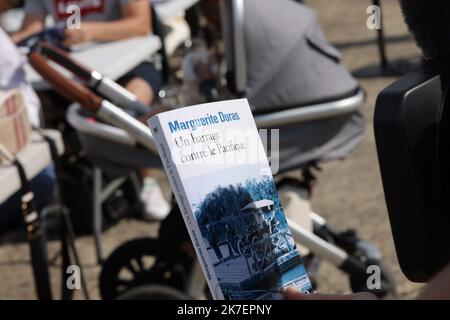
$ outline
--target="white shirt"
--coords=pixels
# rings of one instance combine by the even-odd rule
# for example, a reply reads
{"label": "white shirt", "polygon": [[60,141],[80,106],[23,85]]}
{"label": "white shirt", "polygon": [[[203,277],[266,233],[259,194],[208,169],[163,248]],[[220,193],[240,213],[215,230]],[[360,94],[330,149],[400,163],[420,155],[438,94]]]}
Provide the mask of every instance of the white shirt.
{"label": "white shirt", "polygon": [[6,91],[14,89],[20,89],[27,109],[29,120],[32,125],[38,127],[40,126],[40,111],[41,107],[40,102],[36,94],[29,84],[27,83],[24,68],[24,66],[27,62],[26,57],[21,54],[18,49],[3,29],[0,28],[0,90]]}

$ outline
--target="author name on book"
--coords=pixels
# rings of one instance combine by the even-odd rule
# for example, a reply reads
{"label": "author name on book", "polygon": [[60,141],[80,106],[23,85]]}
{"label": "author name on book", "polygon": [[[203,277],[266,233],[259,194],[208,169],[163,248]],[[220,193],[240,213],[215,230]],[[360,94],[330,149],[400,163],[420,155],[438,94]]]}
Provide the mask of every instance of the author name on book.
{"label": "author name on book", "polygon": [[201,127],[211,126],[216,124],[229,122],[240,121],[240,116],[238,112],[230,113],[219,112],[213,115],[209,114],[203,117],[182,121],[176,120],[168,123],[169,128],[172,133],[176,133],[181,131],[192,130],[194,131]]}

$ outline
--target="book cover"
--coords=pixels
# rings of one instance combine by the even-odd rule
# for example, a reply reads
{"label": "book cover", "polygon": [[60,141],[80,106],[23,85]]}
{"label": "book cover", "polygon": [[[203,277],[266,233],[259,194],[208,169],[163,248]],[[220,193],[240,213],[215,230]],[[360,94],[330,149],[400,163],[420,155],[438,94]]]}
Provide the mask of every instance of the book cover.
{"label": "book cover", "polygon": [[247,99],[240,99],[199,105],[175,110],[159,114],[149,120],[149,124],[171,185],[210,289],[215,299],[245,300],[262,299],[283,299],[283,289],[290,285],[305,293],[311,292],[312,287],[286,220],[280,201],[262,142],[257,129]]}

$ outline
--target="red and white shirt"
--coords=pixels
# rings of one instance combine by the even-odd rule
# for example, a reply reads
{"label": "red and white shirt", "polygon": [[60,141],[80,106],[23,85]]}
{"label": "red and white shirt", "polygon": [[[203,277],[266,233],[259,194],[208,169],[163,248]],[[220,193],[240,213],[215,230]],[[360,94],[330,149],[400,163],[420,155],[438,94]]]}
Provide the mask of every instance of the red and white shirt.
{"label": "red and white shirt", "polygon": [[32,14],[41,14],[50,15],[57,21],[61,21],[73,15],[73,5],[78,6],[82,20],[101,21],[113,21],[122,18],[122,6],[127,5],[134,0],[26,0],[25,7],[25,12]]}

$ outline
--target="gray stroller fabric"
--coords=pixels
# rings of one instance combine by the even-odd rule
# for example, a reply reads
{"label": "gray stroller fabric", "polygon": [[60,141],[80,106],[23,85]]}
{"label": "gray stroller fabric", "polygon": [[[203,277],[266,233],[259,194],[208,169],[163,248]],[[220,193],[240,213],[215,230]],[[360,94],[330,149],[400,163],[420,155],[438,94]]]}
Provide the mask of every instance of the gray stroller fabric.
{"label": "gray stroller fabric", "polygon": [[[340,53],[326,41],[314,11],[292,0],[245,0],[244,16],[246,61],[247,65],[247,96],[255,114],[273,112],[325,102],[335,101],[355,95],[359,87],[355,79],[339,64]],[[280,128],[280,172],[301,167],[309,163],[341,159],[349,155],[362,140],[365,128],[364,118],[359,111],[351,114]]]}
{"label": "gray stroller fabric", "polygon": [[110,178],[117,178],[121,176],[127,175],[136,170],[136,168],[162,168],[162,163],[159,157],[146,149],[135,146],[131,146],[125,145],[79,132],[77,132],[83,147],[91,162],[105,171]]}
{"label": "gray stroller fabric", "polygon": [[290,0],[244,0],[245,47],[247,59],[247,96],[256,112],[262,112],[266,110],[274,111],[279,108],[283,109],[332,100],[352,94],[358,87],[357,83],[351,76],[339,63],[340,55],[338,51],[327,42],[322,32],[315,12],[301,4]]}
{"label": "gray stroller fabric", "polygon": [[[244,0],[245,10],[244,19],[247,72],[247,95],[254,113],[267,113],[324,102],[334,101],[354,95],[358,89],[358,84],[339,63],[339,52],[327,42],[321,30],[315,12],[292,0]],[[280,128],[280,149],[279,154],[280,172],[302,167],[310,163],[345,158],[361,142],[364,131],[364,119],[359,111],[351,114],[293,125]],[[162,162],[148,151],[107,141],[79,133],[84,148],[92,161],[112,175],[123,175],[139,167],[160,167]]]}
{"label": "gray stroller fabric", "polygon": [[359,145],[363,138],[365,125],[365,121],[361,113],[357,112],[351,114],[327,119],[323,120],[307,122],[300,125],[296,125],[280,128],[279,173],[303,167],[308,164],[312,163],[344,159]]}

